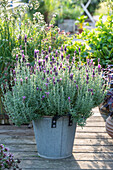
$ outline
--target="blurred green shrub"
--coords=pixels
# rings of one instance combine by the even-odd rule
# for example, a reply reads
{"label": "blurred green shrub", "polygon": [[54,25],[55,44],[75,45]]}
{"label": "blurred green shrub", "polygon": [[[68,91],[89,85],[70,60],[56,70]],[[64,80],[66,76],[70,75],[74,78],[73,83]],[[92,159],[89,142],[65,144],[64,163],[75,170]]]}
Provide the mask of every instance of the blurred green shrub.
{"label": "blurred green shrub", "polygon": [[96,59],[95,60],[96,64],[99,57],[101,59],[100,62],[104,68],[105,67],[109,64],[113,64],[113,15],[107,17],[107,19],[104,23],[102,20],[103,15],[101,15],[98,22],[96,24],[96,28],[91,31],[84,29],[84,32],[80,35],[78,35],[78,38],[82,38],[86,42],[88,46],[90,46],[91,49],[92,50],[88,51],[92,53],[92,57]]}

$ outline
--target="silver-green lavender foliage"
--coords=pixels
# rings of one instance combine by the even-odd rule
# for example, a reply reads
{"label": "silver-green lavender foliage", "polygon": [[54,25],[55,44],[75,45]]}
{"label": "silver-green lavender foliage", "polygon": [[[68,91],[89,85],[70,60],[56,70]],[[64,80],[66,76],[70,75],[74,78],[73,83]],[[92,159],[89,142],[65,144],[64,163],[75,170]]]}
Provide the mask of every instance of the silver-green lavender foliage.
{"label": "silver-green lavender foliage", "polygon": [[27,56],[22,55],[20,60],[17,54],[16,59],[18,60],[14,70],[11,73],[12,80],[11,83],[11,88],[9,88],[7,83],[5,89],[2,86],[3,96],[3,102],[6,110],[10,118],[15,125],[20,125],[24,123],[27,123],[31,121],[39,118],[45,115],[51,116],[58,115],[62,116],[70,114],[72,115],[74,121],[78,122],[81,126],[85,124],[86,120],[92,113],[92,108],[100,104],[104,97],[106,92],[104,89],[100,65],[94,67],[92,60],[88,61],[86,65],[83,65],[80,61],[77,67],[75,61],[75,55],[70,63],[70,55],[66,56],[66,46],[64,51],[62,46],[61,51],[57,51],[51,52],[51,47],[49,47],[49,51],[48,55],[43,54],[39,54],[39,50],[35,50],[34,56],[35,58],[35,62],[34,66],[30,66],[27,60]]}

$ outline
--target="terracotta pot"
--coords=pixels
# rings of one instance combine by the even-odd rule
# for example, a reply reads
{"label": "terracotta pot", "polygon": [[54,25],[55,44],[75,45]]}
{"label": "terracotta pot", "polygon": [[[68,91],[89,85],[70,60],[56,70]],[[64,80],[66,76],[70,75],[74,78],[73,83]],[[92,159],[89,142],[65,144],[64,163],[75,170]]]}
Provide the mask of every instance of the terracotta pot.
{"label": "terracotta pot", "polygon": [[110,115],[106,120],[106,130],[109,135],[113,138],[113,119]]}

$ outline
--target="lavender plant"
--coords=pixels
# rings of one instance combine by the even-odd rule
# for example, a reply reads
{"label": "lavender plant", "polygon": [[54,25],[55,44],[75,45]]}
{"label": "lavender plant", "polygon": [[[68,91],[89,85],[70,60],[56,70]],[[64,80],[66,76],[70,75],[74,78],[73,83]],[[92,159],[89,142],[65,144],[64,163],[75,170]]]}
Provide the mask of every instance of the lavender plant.
{"label": "lavender plant", "polygon": [[[87,58],[87,64],[83,65],[80,60],[76,67],[75,56],[74,56],[72,62],[69,61],[70,55],[67,56],[66,53],[67,47],[62,46],[60,50],[51,51],[51,45],[49,48],[48,55],[44,53],[40,54],[39,50],[35,50],[34,53],[35,63],[33,67],[28,63],[28,59],[22,51],[21,56],[16,56],[17,63],[14,70],[10,74],[12,78],[11,82],[11,86],[12,90],[11,91],[6,81],[5,89],[2,85],[3,98],[2,98],[6,111],[13,123],[17,125],[22,125],[20,124],[26,123],[44,116],[45,115],[52,116],[56,115],[63,116],[71,114],[74,121],[78,122],[78,124],[82,126],[85,124],[86,120],[92,113],[92,108],[100,104],[102,101],[106,93],[102,77],[101,66],[99,63],[97,67],[94,67],[93,60],[89,61]],[[80,48],[79,51],[80,54]]]}
{"label": "lavender plant", "polygon": [[18,159],[14,159],[14,158],[13,154],[9,153],[9,149],[7,148],[2,144],[0,144],[0,169],[2,170],[9,169],[13,168],[13,170],[20,169],[18,165],[19,162],[20,164],[20,160]]}

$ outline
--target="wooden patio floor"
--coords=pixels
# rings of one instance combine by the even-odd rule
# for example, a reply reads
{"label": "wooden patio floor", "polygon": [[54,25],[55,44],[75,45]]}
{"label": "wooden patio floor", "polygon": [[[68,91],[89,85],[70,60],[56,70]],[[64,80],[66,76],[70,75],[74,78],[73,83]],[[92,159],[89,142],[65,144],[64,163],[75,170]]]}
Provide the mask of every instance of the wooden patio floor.
{"label": "wooden patio floor", "polygon": [[74,143],[73,152],[73,156],[69,158],[61,160],[50,160],[41,158],[37,156],[37,151],[33,129],[28,129],[28,127],[26,126],[22,126],[19,128],[12,125],[0,125],[0,143],[6,144],[4,145],[10,149],[10,150],[15,156],[16,157],[21,159],[20,167],[24,170],[30,169],[33,170],[62,170],[95,169],[113,169],[113,139],[106,133],[105,126],[105,121],[103,117],[99,114],[98,107],[94,109],[95,114],[87,120],[87,125],[82,129],[81,127],[77,127],[77,130]]}

